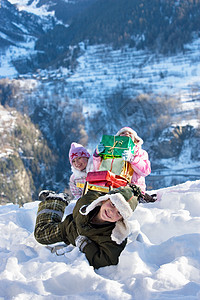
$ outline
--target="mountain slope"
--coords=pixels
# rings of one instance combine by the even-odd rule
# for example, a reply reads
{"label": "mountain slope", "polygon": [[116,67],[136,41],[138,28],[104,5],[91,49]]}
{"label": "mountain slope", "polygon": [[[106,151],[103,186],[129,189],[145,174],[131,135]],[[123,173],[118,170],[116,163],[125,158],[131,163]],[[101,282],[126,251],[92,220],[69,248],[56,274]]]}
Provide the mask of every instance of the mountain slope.
{"label": "mountain slope", "polygon": [[14,109],[5,108],[0,105],[1,120],[0,121],[0,138],[1,142],[0,151],[0,200],[1,204],[9,203],[13,203],[21,205],[26,202],[31,202],[43,185],[47,186],[54,177],[56,156],[52,154],[47,144],[40,131],[34,126],[26,115],[22,115]]}
{"label": "mountain slope", "polygon": [[[0,30],[2,42],[9,43],[14,45],[18,42],[26,42],[29,35],[30,36],[37,37],[43,33],[44,33],[47,25],[47,21],[49,22],[48,28],[50,29],[53,26],[51,25],[52,21],[50,17],[48,20],[42,22],[40,17],[36,15],[28,13],[24,11],[20,11],[13,5],[9,1],[5,0],[1,3],[0,26]],[[1,43],[1,48],[3,45]]]}
{"label": "mountain slope", "polygon": [[[6,0],[1,1],[0,14],[0,39],[1,67],[5,65],[8,69],[10,68],[10,72],[7,74],[12,73],[16,75],[17,72],[24,73],[31,71],[38,66],[37,61],[35,54],[34,48],[35,42],[39,37],[54,26],[55,20],[51,14],[43,16],[38,15],[21,10],[21,12],[19,9]],[[2,72],[0,75],[4,77],[5,72]]]}
{"label": "mountain slope", "polygon": [[109,44],[116,48],[119,48],[125,45],[139,49],[143,49],[148,48],[158,52],[167,53],[174,53],[184,49],[184,44],[191,41],[193,32],[198,32],[200,25],[200,1],[193,1],[181,0],[177,2],[171,1],[165,1],[155,0],[151,1],[145,0],[141,1],[135,0],[98,0],[86,10],[80,16],[76,16],[68,28],[62,26],[54,28],[52,31],[39,38],[36,44],[36,49],[45,52],[44,59],[52,60],[49,50],[49,46],[51,46],[51,53],[54,52],[56,56],[62,54],[57,50],[63,48],[63,54],[69,45],[75,45],[80,42],[85,41],[90,44]]}
{"label": "mountain slope", "polygon": [[[89,45],[88,41],[79,43],[78,46],[68,46],[65,42],[65,30],[60,37],[58,29],[57,34],[57,50],[60,55],[56,56],[53,47],[55,43],[53,31],[49,32],[50,39],[45,40],[46,46],[51,55],[43,60],[45,53],[40,53],[44,69],[37,69],[35,73],[31,73],[38,63],[36,56],[37,50],[33,51],[34,41],[31,46],[27,42],[9,47],[8,56],[1,56],[0,77],[11,77],[7,80],[0,80],[0,101],[3,106],[13,107],[24,115],[28,115],[33,123],[38,125],[54,156],[59,157],[55,164],[54,174],[50,173],[52,181],[44,177],[40,178],[35,177],[36,189],[43,184],[52,189],[63,190],[68,184],[71,169],[68,159],[68,150],[72,141],[83,143],[92,152],[101,139],[102,134],[114,134],[123,126],[132,126],[144,140],[144,149],[148,151],[152,165],[152,173],[146,179],[148,189],[153,189],[180,183],[186,180],[194,180],[200,176],[199,169],[200,160],[198,146],[200,141],[199,124],[200,108],[199,110],[200,89],[199,80],[200,72],[199,45],[200,41],[197,33],[193,35],[192,43],[184,45],[184,53],[180,52],[175,55],[162,55],[150,50],[139,50],[126,46],[116,49],[107,44]],[[53,59],[54,59],[54,68],[48,68]],[[179,9],[184,1],[175,4]],[[12,68],[8,64],[12,58]],[[64,45],[67,50],[62,53]],[[107,5],[103,1],[97,3]],[[62,26],[57,26],[57,28],[68,28]],[[59,44],[62,36],[63,42]],[[119,4],[123,2],[115,1]],[[18,69],[23,75],[19,74]],[[102,14],[99,18],[103,18]]]}

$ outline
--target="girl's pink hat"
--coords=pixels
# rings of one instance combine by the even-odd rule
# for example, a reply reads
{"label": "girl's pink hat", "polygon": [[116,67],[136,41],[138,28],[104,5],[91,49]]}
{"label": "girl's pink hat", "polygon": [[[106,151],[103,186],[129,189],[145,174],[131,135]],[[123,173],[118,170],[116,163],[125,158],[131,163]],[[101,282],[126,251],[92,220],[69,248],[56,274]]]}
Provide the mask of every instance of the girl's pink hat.
{"label": "girl's pink hat", "polygon": [[134,139],[136,139],[138,145],[142,145],[143,144],[143,140],[137,135],[136,130],[135,132],[132,128],[128,127],[124,127],[122,128],[117,132],[116,136],[118,136],[122,133],[126,131],[130,132],[131,133],[131,137],[134,142]]}
{"label": "girl's pink hat", "polygon": [[72,160],[77,157],[84,157],[89,158],[90,156],[89,152],[80,144],[73,142],[71,145],[69,152],[69,159],[71,166],[72,164]]}

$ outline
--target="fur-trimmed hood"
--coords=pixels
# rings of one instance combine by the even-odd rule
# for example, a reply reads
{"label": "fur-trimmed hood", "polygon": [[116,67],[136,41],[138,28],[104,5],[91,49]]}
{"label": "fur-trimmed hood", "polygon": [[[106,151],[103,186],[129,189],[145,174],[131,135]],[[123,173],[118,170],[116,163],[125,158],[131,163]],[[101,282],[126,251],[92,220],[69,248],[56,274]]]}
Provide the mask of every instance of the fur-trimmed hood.
{"label": "fur-trimmed hood", "polygon": [[[91,204],[82,206],[79,211],[82,215],[88,215],[95,207],[100,206],[101,206],[103,202],[109,199],[111,200],[111,201],[122,215],[123,219],[115,223],[115,226],[112,232],[111,239],[117,243],[117,244],[121,244],[128,236],[133,230],[134,224],[133,226],[134,222],[129,220],[138,203],[137,197],[132,193],[130,193],[130,191],[132,189],[125,187],[124,188],[116,189],[105,195],[101,196],[92,202]],[[121,190],[125,190],[124,194]],[[127,189],[129,189],[128,193],[127,194]],[[138,229],[138,224],[137,226],[137,231]]]}
{"label": "fur-trimmed hood", "polygon": [[120,129],[116,134],[116,136],[120,136],[120,134],[126,131],[130,132],[131,133],[131,137],[133,141],[133,142],[137,141],[137,145],[141,147],[141,146],[143,143],[143,142],[142,138],[139,137],[136,131],[135,132],[132,128],[128,127],[124,127]]}

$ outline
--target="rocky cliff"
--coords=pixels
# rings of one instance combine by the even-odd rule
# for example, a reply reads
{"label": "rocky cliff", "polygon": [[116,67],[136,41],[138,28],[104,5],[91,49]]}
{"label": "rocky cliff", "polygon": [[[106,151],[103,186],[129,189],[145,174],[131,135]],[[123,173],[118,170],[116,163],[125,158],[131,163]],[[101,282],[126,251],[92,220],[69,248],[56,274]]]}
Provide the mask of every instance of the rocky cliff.
{"label": "rocky cliff", "polygon": [[56,156],[51,151],[48,146],[39,129],[32,123],[27,115],[22,115],[14,109],[6,107],[0,106],[0,112],[1,116],[0,123],[0,138],[1,142],[0,153],[0,200],[3,204],[11,202],[21,205],[26,202],[29,202],[37,198],[38,191],[43,187],[49,184],[49,181],[53,180],[55,167]]}

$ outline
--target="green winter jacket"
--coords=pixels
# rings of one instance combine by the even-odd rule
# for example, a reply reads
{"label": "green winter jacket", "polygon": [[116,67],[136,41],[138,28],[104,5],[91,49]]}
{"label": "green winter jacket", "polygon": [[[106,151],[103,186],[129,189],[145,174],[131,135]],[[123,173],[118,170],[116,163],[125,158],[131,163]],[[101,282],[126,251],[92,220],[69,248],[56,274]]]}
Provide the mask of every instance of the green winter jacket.
{"label": "green winter jacket", "polygon": [[78,200],[73,211],[73,215],[71,214],[66,217],[64,221],[59,224],[63,241],[69,244],[69,243],[75,245],[75,240],[78,235],[86,236],[92,241],[86,245],[83,250],[90,264],[96,269],[106,266],[110,265],[114,265],[118,264],[119,257],[125,246],[127,242],[126,237],[119,245],[111,239],[112,232],[115,227],[115,223],[107,223],[99,225],[95,225],[90,223],[90,219],[94,214],[98,207],[94,208],[88,215],[83,215],[80,211],[84,212],[86,207],[102,195],[98,192],[90,191],[85,195]]}

